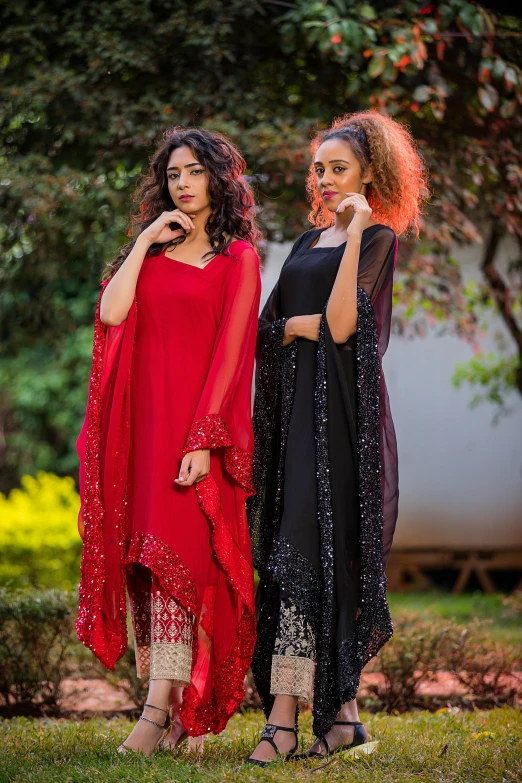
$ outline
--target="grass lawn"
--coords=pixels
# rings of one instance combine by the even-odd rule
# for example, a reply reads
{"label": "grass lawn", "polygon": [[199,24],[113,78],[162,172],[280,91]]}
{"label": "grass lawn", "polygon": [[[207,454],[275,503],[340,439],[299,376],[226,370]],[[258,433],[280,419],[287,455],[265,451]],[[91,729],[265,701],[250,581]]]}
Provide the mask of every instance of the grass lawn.
{"label": "grass lawn", "polygon": [[401,612],[410,612],[427,616],[450,618],[454,618],[459,625],[465,625],[475,620],[483,620],[488,622],[487,636],[491,639],[508,644],[520,644],[522,640],[522,630],[520,617],[515,617],[503,603],[501,594],[488,595],[480,592],[466,593],[456,596],[442,592],[421,592],[401,593],[389,592],[388,597],[392,618]]}
{"label": "grass lawn", "polygon": [[[203,760],[191,759],[186,752],[154,754],[150,759],[133,755],[119,756],[115,749],[130,729],[129,722],[120,718],[110,721],[95,719],[82,722],[63,720],[30,720],[21,718],[0,722],[0,783],[92,783],[96,781],[135,781],[141,783],[196,783],[200,781],[232,783],[236,781],[351,781],[359,783],[404,783],[414,781],[425,783],[519,783],[522,779],[522,715],[513,709],[504,708],[485,712],[410,713],[399,716],[373,715],[364,717],[373,739],[380,741],[377,751],[372,756],[351,760],[338,756],[322,770],[317,762],[279,762],[268,770],[243,766],[242,761],[254,746],[263,722],[262,714],[253,712],[234,716],[225,732],[207,739]],[[307,743],[311,737],[311,715],[301,715],[302,742]]]}

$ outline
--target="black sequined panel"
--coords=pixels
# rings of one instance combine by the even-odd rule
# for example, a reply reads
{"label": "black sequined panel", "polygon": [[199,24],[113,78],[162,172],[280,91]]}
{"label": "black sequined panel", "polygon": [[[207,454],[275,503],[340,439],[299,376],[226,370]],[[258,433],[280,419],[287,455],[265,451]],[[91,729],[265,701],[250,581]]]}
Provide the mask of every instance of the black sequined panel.
{"label": "black sequined panel", "polygon": [[[297,349],[296,341],[283,348],[283,341],[286,318],[271,323],[265,335],[258,371],[254,412],[254,484],[257,494],[247,501],[247,507],[254,562],[260,576],[260,582],[256,597],[258,608],[257,642],[252,665],[256,685],[266,714],[270,712],[273,699],[270,693],[271,663],[276,638],[280,599],[279,586],[273,575],[272,570],[276,564],[274,554],[270,568],[269,561],[280,526],[282,496],[284,481],[284,467],[285,449],[293,402]],[[274,497],[270,497],[266,489],[268,470],[277,473]],[[283,577],[285,567],[283,561],[278,570],[279,576]]]}
{"label": "black sequined panel", "polygon": [[380,448],[380,404],[379,397],[381,369],[373,307],[367,294],[359,287],[358,292],[357,370],[358,403],[357,401],[360,524],[361,582],[361,611],[356,621],[354,636],[345,642],[338,653],[338,680],[342,702],[355,698],[359,685],[361,671],[366,664],[381,648],[392,635],[393,629],[386,597],[386,581],[382,561],[382,512]]}
{"label": "black sequined panel", "polygon": [[279,450],[282,440],[280,435],[281,407],[283,384],[282,376],[286,367],[282,367],[283,356],[288,357],[290,346],[283,348],[283,341],[286,319],[277,319],[267,328],[260,357],[258,361],[253,421],[254,435],[253,476],[256,495],[247,499],[247,508],[253,558],[255,568],[261,573],[265,570],[276,532],[274,507],[272,499],[267,497],[266,487],[268,470],[278,469],[280,464]]}
{"label": "black sequined panel", "polygon": [[307,559],[284,537],[280,536],[276,540],[269,560],[268,569],[273,579],[286,594],[291,595],[300,613],[307,618],[316,637],[320,628],[321,610],[321,587],[316,572]]}
{"label": "black sequined panel", "polygon": [[321,321],[319,336],[315,393],[315,423],[318,524],[320,533],[322,582],[321,605],[321,622],[316,644],[317,652],[317,661],[314,691],[314,733],[318,736],[323,736],[333,724],[340,705],[337,686],[334,634],[334,541],[332,504],[330,480],[330,468],[328,430],[326,331],[326,306]]}

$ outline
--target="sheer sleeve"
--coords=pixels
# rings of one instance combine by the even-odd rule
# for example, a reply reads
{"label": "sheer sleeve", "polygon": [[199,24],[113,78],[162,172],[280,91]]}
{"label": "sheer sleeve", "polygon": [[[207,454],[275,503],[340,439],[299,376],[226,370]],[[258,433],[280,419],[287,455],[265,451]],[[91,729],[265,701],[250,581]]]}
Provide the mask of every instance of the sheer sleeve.
{"label": "sheer sleeve", "polygon": [[382,358],[387,348],[389,341],[391,326],[393,276],[396,263],[397,249],[397,238],[392,229],[383,226],[379,231],[375,232],[360,259],[358,275],[358,284],[366,293],[370,299],[374,310],[379,344],[379,352]]}
{"label": "sheer sleeve", "polygon": [[237,258],[225,286],[222,315],[207,377],[186,442],[183,455],[190,451],[207,448],[231,447],[225,456],[226,467],[243,484],[240,467],[242,456],[253,452],[253,438],[251,422],[251,388],[260,294],[260,275],[259,258],[251,246],[244,242],[238,241],[229,249]]}
{"label": "sheer sleeve", "polygon": [[398,483],[398,461],[396,437],[384,375],[382,371],[382,358],[388,346],[391,328],[393,276],[397,257],[397,237],[391,229],[383,226],[380,230],[375,232],[360,259],[358,278],[358,284],[365,292],[369,298],[374,312],[380,367],[379,397],[381,485],[383,524],[383,539],[382,544],[383,564],[386,565],[391,549],[398,513],[399,488]]}

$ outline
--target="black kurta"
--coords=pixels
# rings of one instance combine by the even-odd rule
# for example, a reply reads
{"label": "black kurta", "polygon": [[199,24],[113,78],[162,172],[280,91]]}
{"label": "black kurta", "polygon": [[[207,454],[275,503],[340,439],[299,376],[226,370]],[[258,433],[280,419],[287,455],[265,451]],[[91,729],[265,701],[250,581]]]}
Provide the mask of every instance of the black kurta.
{"label": "black kurta", "polygon": [[397,465],[395,439],[380,362],[388,341],[391,315],[391,293],[397,241],[392,229],[377,224],[363,231],[358,276],[358,332],[342,345],[335,345],[323,316],[319,343],[299,338],[283,349],[282,340],[286,318],[324,312],[346,244],[333,248],[310,248],[322,230],[316,228],[303,234],[295,244],[260,318],[256,396],[254,416],[256,441],[255,466],[257,496],[248,503],[255,563],[260,573],[258,642],[252,669],[267,713],[272,701],[269,692],[271,654],[276,630],[281,587],[291,596],[309,620],[318,641],[314,704],[314,729],[319,736],[329,730],[341,703],[355,697],[362,667],[392,634],[385,596],[384,564],[388,555],[397,513]]}

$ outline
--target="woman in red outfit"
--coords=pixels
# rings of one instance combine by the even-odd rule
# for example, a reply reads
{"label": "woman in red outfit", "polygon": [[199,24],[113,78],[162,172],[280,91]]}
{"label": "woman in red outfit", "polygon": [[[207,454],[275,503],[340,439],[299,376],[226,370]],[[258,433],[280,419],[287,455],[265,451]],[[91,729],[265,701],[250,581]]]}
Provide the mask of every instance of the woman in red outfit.
{"label": "woman in red outfit", "polygon": [[243,680],[250,664],[255,640],[252,564],[244,501],[252,492],[251,388],[260,290],[259,259],[253,247],[258,235],[253,218],[253,195],[243,176],[245,161],[225,137],[200,129],[175,128],[166,133],[139,192],[140,213],[134,220],[137,235],[108,267],[96,316],[93,359],[86,418],[78,442],[81,494],[80,531],[84,540],[77,635],[111,669],[127,648],[125,586],[129,594],[139,676],[150,678],[149,693],[142,717],[121,748],[151,753],[164,735],[170,716],[173,723],[164,743],[173,748],[185,737],[220,732],[243,699]]}

